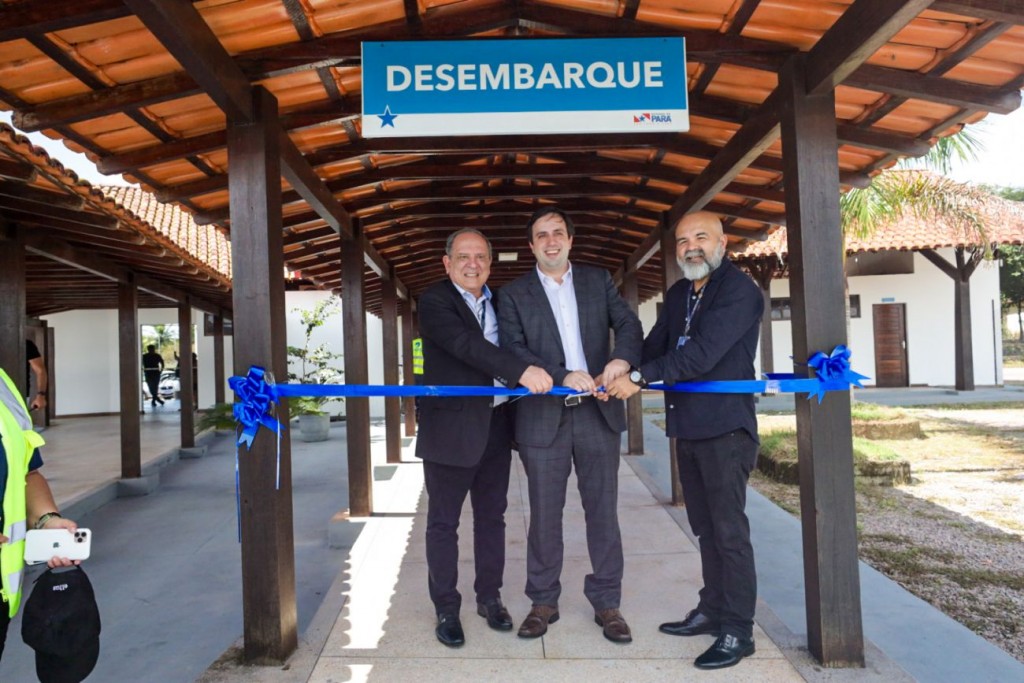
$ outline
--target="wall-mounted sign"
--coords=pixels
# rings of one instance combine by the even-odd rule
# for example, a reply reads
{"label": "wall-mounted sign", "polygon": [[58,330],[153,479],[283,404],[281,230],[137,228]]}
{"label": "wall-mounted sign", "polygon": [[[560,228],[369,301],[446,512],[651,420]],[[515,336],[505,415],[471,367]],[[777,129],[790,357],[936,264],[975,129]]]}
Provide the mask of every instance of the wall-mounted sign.
{"label": "wall-mounted sign", "polygon": [[521,39],[438,41],[367,42],[362,45],[363,104],[362,133],[364,137],[446,136],[487,134],[637,132],[683,132],[689,130],[684,38],[551,39]]}
{"label": "wall-mounted sign", "polygon": [[893,303],[896,301],[895,297],[882,297],[881,299],[881,303]]}

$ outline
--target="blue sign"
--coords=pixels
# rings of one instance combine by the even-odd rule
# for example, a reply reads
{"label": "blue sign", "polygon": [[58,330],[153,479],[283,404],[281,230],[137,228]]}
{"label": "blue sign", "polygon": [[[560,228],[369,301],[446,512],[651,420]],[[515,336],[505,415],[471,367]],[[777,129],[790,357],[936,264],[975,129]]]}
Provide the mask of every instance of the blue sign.
{"label": "blue sign", "polygon": [[363,106],[362,135],[367,138],[384,137],[496,134],[610,132],[686,132],[689,128],[684,38],[567,39],[514,39],[439,41],[367,42],[362,45]]}

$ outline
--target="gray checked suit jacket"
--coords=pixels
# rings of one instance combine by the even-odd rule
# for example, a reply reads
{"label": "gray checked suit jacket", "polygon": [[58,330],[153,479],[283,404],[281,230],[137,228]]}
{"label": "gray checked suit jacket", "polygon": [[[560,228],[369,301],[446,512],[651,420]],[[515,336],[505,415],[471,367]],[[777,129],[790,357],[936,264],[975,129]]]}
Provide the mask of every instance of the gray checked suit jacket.
{"label": "gray checked suit jacket", "polygon": [[[637,317],[618,293],[607,271],[595,267],[573,264],[572,271],[582,339],[588,372],[596,377],[611,359],[622,359],[634,367],[640,362],[643,340],[642,327]],[[532,270],[500,291],[499,322],[500,346],[512,351],[529,363],[544,368],[552,377],[556,386],[561,385],[568,373],[561,339],[554,315],[536,270]],[[529,396],[517,402],[516,441],[527,446],[547,447],[554,441],[565,408],[563,397]],[[621,400],[613,399],[599,403],[600,410],[609,429],[620,433],[626,429],[624,407]],[[611,349],[609,330],[615,331],[615,348]]]}

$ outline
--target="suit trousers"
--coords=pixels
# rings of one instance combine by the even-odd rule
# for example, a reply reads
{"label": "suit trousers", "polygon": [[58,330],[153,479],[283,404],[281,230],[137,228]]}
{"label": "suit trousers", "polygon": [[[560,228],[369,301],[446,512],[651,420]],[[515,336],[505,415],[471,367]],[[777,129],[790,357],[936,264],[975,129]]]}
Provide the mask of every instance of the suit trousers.
{"label": "suit trousers", "polygon": [[535,605],[557,606],[561,591],[560,577],[563,565],[563,517],[568,479],[572,468],[575,468],[585,519],[587,544],[592,570],[585,578],[584,593],[596,611],[620,606],[624,565],[621,536],[617,513],[617,501],[620,435],[608,427],[593,398],[585,398],[580,405],[564,409],[555,439],[549,447],[520,445],[520,454],[527,474],[530,508],[528,539],[526,594]]}
{"label": "suit trousers", "polygon": [[752,638],[757,586],[755,566],[748,519],[745,513],[746,489],[750,473],[756,462],[758,444],[746,430],[740,429],[715,438],[700,440],[676,439],[677,459],[688,519],[693,532],[699,539],[704,587],[700,590],[699,611],[721,623],[723,633],[743,638]]}
{"label": "suit trousers", "polygon": [[426,544],[429,594],[438,614],[447,613],[459,614],[462,597],[458,591],[458,530],[464,502],[468,492],[473,512],[474,554],[476,575],[474,587],[478,603],[500,597],[505,559],[505,519],[511,460],[511,429],[510,410],[507,403],[492,409],[488,443],[480,461],[474,467],[462,467],[439,464],[424,460],[423,465],[428,501]]}

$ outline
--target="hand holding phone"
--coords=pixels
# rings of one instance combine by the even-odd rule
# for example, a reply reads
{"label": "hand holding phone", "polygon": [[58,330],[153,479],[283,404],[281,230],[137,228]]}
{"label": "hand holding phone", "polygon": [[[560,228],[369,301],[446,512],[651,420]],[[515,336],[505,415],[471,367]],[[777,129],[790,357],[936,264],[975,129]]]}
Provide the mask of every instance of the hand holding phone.
{"label": "hand holding phone", "polygon": [[91,549],[91,530],[79,528],[74,531],[62,528],[50,529],[29,530],[26,535],[25,554],[25,564],[35,564],[48,562],[53,556],[75,560],[84,560],[89,558]]}

